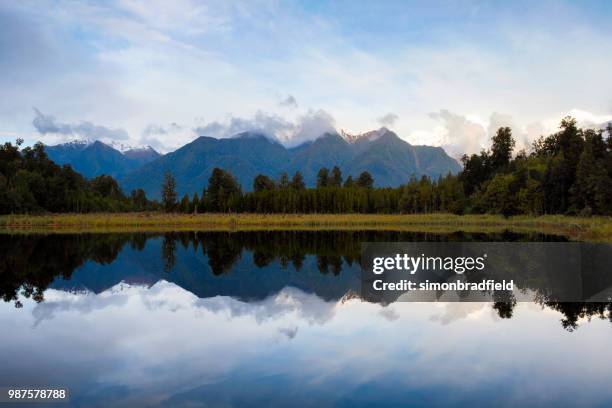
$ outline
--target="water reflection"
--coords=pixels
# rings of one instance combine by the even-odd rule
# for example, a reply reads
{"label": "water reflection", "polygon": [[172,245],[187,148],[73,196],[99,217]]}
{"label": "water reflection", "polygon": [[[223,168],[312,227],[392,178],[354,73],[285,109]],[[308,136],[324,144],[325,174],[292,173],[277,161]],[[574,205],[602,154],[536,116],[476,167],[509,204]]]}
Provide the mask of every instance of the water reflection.
{"label": "water reflection", "polygon": [[203,233],[68,235],[0,235],[0,293],[5,302],[0,304],[0,362],[0,386],[46,384],[69,386],[74,406],[277,406],[466,405],[610,405],[612,392],[608,384],[612,349],[607,348],[612,305],[601,303],[555,303],[541,299],[536,303],[520,303],[502,297],[494,303],[394,303],[386,306],[360,300],[359,244],[364,241],[468,241],[557,240],[548,236],[460,234],[440,235],[388,232],[244,232],[236,233]]}
{"label": "water reflection", "polygon": [[[553,236],[504,233],[500,234],[439,234],[374,231],[269,231],[265,232],[199,232],[148,234],[0,235],[0,250],[6,255],[0,262],[0,293],[5,302],[13,302],[18,309],[28,297],[42,303],[48,287],[71,292],[87,291],[100,293],[123,282],[138,285],[152,285],[162,280],[174,283],[200,298],[207,298],[221,295],[247,301],[261,300],[279,292],[286,287],[293,287],[315,294],[325,301],[356,297],[360,290],[359,256],[362,242],[437,241],[553,241],[564,239]],[[612,303],[559,303],[537,294],[541,284],[525,276],[523,286],[525,290],[535,291],[537,304],[562,312],[566,316],[562,323],[564,328],[574,331],[580,319],[594,317],[609,318]],[[492,307],[501,318],[512,318],[517,301],[512,294],[494,293]]]}
{"label": "water reflection", "polygon": [[326,301],[314,294],[290,287],[263,299],[249,302],[226,296],[201,299],[172,282],[160,281],[151,286],[119,284],[99,294],[47,290],[45,303],[26,300],[18,314],[14,308],[0,307],[0,321],[10,330],[0,339],[1,384],[60,384],[70,386],[73,406],[368,406],[443,405],[486,406],[607,405],[612,399],[609,383],[611,350],[608,346],[609,327],[597,320],[568,336],[557,330],[560,313],[523,302],[514,309],[517,319],[502,319],[485,303],[397,303],[387,306],[348,299]]}

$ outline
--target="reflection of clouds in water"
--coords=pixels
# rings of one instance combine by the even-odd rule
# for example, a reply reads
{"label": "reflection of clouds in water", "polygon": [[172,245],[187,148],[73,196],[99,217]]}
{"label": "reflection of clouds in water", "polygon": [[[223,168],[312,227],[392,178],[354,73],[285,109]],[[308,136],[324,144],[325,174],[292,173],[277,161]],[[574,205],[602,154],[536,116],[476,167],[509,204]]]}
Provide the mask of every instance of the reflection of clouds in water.
{"label": "reflection of clouds in water", "polygon": [[297,325],[293,327],[291,327],[279,328],[279,332],[284,335],[289,339],[293,339],[297,335],[298,329]]}
{"label": "reflection of clouds in water", "polygon": [[[7,334],[0,337],[0,361],[6,362],[0,381],[10,379],[33,380],[23,362],[10,357],[36,351],[37,373],[45,373],[40,382],[50,378],[85,387],[126,387],[134,398],[160,402],[186,389],[195,389],[205,384],[243,384],[230,392],[245,396],[261,387],[260,378],[274,378],[286,392],[335,393],[339,387],[350,394],[373,384],[396,383],[403,392],[430,390],[488,392],[494,387],[509,405],[525,405],[525,398],[545,398],[534,402],[543,404],[547,397],[561,391],[572,401],[583,397],[585,404],[594,402],[592,395],[612,396],[612,391],[602,394],[609,381],[611,350],[603,340],[609,331],[609,323],[597,320],[571,334],[561,331],[558,312],[544,312],[531,304],[518,304],[513,319],[494,319],[490,303],[395,303],[386,307],[353,299],[345,302],[329,302],[294,288],[287,288],[263,300],[249,303],[221,296],[201,300],[173,283],[159,282],[151,287],[119,285],[101,294],[78,294],[49,290],[45,294],[48,301],[38,304],[28,300],[20,311],[7,304],[0,308],[0,320]],[[32,322],[53,318],[53,324],[40,324],[32,329]],[[510,388],[505,373],[514,373]]]}
{"label": "reflection of clouds in water", "polygon": [[77,294],[50,290],[45,293],[46,300],[37,304],[32,311],[34,319],[34,326],[39,325],[42,321],[53,319],[57,313],[72,311],[81,314],[88,314],[98,310],[113,306],[121,306],[126,304],[129,296],[121,291],[123,284],[119,284],[112,289],[98,295],[88,292]]}
{"label": "reflection of clouds in water", "polygon": [[219,296],[212,298],[200,299],[194,303],[196,307],[204,308],[212,312],[219,313],[223,312],[228,313],[230,318],[245,316],[253,316],[258,323],[277,317],[289,314],[293,314],[299,319],[309,323],[323,324],[332,318],[334,314],[336,304],[333,302],[326,302],[321,299],[315,294],[308,294],[298,289],[294,288],[286,287],[278,293],[258,302],[247,303],[228,297]]}
{"label": "reflection of clouds in water", "polygon": [[48,289],[45,301],[36,305],[32,311],[36,325],[46,319],[52,319],[58,312],[77,312],[83,314],[109,307],[125,305],[130,297],[138,299],[147,310],[177,312],[181,310],[192,310],[196,312],[203,309],[216,314],[225,314],[229,319],[246,316],[251,316],[258,323],[291,314],[298,320],[311,324],[323,324],[331,319],[335,312],[336,303],[324,301],[315,294],[308,294],[296,288],[286,287],[276,294],[258,302],[245,302],[226,296],[219,296],[201,299],[177,285],[166,281],[161,281],[150,287],[121,283],[97,295],[88,292],[79,294]]}
{"label": "reflection of clouds in water", "polygon": [[444,325],[448,324],[454,321],[481,316],[483,312],[490,314],[495,318],[497,316],[491,307],[491,303],[467,302],[451,302],[447,303],[442,303],[438,304],[440,307],[438,312],[431,315],[430,320],[434,322],[439,322]]}
{"label": "reflection of clouds in water", "polygon": [[389,321],[394,321],[400,318],[399,314],[394,310],[394,309],[389,306],[385,306],[387,307],[383,307],[380,311],[379,314]]}

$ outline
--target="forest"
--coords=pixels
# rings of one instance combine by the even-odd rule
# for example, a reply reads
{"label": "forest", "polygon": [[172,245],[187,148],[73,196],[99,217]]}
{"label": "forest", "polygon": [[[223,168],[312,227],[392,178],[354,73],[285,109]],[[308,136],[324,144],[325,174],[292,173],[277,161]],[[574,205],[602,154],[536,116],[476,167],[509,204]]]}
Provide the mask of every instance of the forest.
{"label": "forest", "polygon": [[559,214],[586,216],[595,215],[610,215],[612,211],[612,123],[600,130],[578,128],[575,119],[566,116],[562,121],[558,132],[535,141],[529,151],[513,152],[516,144],[509,127],[501,127],[492,138],[490,149],[462,158],[463,170],[457,175],[449,174],[436,180],[424,176],[419,179],[413,177],[398,188],[374,188],[375,182],[368,172],[363,172],[355,180],[350,176],[345,179],[337,166],[332,169],[321,168],[318,174],[316,188],[306,188],[301,173],[297,172],[290,178],[285,172],[276,181],[265,175],[259,175],[254,178],[252,191],[243,193],[241,187],[229,172],[216,168],[210,177],[208,186],[201,195],[185,196],[177,202],[173,176],[168,173],[161,191],[165,211],[196,212],[303,213],[421,213],[448,212],[456,214],[482,213],[501,214],[505,216],[524,214],[528,215]]}
{"label": "forest", "polygon": [[178,197],[176,181],[171,173],[167,173],[161,189],[162,199],[160,203],[148,199],[141,188],[125,195],[112,177],[104,175],[88,180],[67,166],[58,166],[47,157],[42,144],[21,148],[22,141],[18,140],[16,144],[6,143],[0,148],[0,213],[119,212],[162,210],[166,212],[198,213],[213,212],[238,213],[423,213],[446,212],[457,214],[501,214],[505,216],[518,215],[562,214],[583,216],[612,214],[612,123],[604,130],[578,128],[575,118],[567,117],[561,121],[559,132],[537,139],[528,151],[515,151],[515,142],[510,127],[501,127],[492,138],[490,148],[462,158],[463,170],[456,175],[449,174],[436,180],[424,176],[419,179],[413,177],[398,188],[375,187],[375,181],[366,170],[354,179],[350,175],[345,178],[338,167],[319,169],[316,188],[307,188],[299,171],[291,176],[283,172],[277,179],[261,174],[254,177],[252,191],[245,192],[231,173],[215,167],[202,193]]}
{"label": "forest", "polygon": [[88,180],[67,165],[59,166],[48,158],[42,143],[38,143],[31,147],[20,148],[24,140],[17,140],[15,144],[6,143],[0,147],[0,214],[21,213],[32,214],[50,212],[56,213],[117,212],[152,210],[156,208],[156,204],[148,200],[142,190],[134,190],[129,197],[125,196],[118,184],[111,176],[103,175]]}

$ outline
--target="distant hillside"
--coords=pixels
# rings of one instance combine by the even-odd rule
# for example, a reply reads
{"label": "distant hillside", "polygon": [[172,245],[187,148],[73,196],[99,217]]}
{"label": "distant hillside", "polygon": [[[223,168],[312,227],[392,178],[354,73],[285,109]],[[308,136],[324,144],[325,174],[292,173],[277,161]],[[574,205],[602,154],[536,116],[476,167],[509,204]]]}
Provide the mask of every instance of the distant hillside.
{"label": "distant hillside", "polygon": [[123,153],[108,145],[103,142],[97,141],[90,143],[83,141],[77,141],[51,146],[45,146],[45,149],[50,159],[60,165],[69,164],[78,172],[88,178],[92,178],[102,174],[112,175],[114,177],[118,177],[139,168],[148,163],[160,157],[160,154],[150,147],[147,148],[127,150]]}
{"label": "distant hillside", "polygon": [[237,178],[245,190],[249,189],[253,178],[261,173],[274,175],[285,166],[290,157],[289,153],[282,145],[273,142],[259,134],[243,134],[234,138],[226,139],[217,139],[210,137],[201,137],[173,152],[169,153],[131,173],[127,174],[119,180],[124,189],[128,191],[135,188],[143,188],[149,197],[159,197],[161,183],[167,169],[173,173],[177,181],[177,189],[180,194],[197,192],[201,194],[213,169],[219,167],[231,171]]}
{"label": "distant hillside", "polygon": [[303,175],[308,186],[315,185],[317,171],[322,167],[331,168],[336,165],[340,167],[345,178],[351,175],[355,178],[361,171],[370,171],[377,186],[397,186],[408,181],[412,175],[436,177],[450,173],[457,173],[461,166],[440,148],[425,146],[414,146],[401,139],[393,132],[383,128],[363,135],[344,135],[328,133],[317,139],[294,148],[288,149],[258,133],[247,132],[228,139],[217,139],[203,136],[175,151],[159,158],[133,171],[124,173],[119,179],[125,191],[143,187],[149,197],[158,198],[164,173],[168,170],[173,173],[177,181],[177,188],[180,194],[198,192],[205,188],[213,168],[218,167],[228,170],[235,175],[245,191],[251,190],[253,178],[258,174],[265,174],[276,178],[284,171],[290,175],[299,170]]}

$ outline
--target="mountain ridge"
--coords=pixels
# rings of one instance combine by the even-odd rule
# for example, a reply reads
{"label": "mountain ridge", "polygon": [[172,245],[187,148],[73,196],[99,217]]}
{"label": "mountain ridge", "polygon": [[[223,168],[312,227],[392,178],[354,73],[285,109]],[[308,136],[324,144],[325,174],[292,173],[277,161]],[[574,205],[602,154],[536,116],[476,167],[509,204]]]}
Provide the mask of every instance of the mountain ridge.
{"label": "mountain ridge", "polygon": [[412,145],[387,128],[380,129],[355,135],[344,132],[328,132],[315,139],[289,149],[261,132],[253,131],[239,133],[230,138],[219,139],[208,136],[200,136],[175,151],[161,155],[151,148],[133,149],[122,152],[100,141],[89,143],[71,143],[46,147],[49,157],[60,164],[69,164],[88,178],[107,173],[117,178],[125,192],[142,187],[150,198],[159,198],[161,184],[166,171],[172,172],[177,181],[178,194],[201,194],[213,169],[217,167],[231,171],[246,191],[251,190],[253,178],[260,173],[276,178],[285,171],[290,177],[297,171],[301,171],[307,186],[314,186],[319,168],[339,166],[345,178],[351,175],[354,179],[363,171],[370,171],[378,187],[394,187],[407,182],[412,175],[418,177],[426,175],[434,178],[449,173],[457,173],[460,169],[460,164],[439,147]]}
{"label": "mountain ridge", "polygon": [[447,173],[457,173],[461,168],[458,162],[446,154],[442,148],[427,146],[413,146],[387,129],[382,129],[376,138],[358,138],[350,143],[338,133],[327,133],[316,139],[288,149],[260,133],[254,132],[224,139],[201,136],[172,153],[167,154],[120,178],[121,185],[128,189],[142,187],[149,197],[159,197],[161,184],[165,171],[171,171],[177,180],[177,190],[179,194],[201,192],[206,185],[213,168],[218,167],[228,170],[234,175],[246,191],[251,190],[253,178],[260,173],[276,178],[285,171],[290,177],[297,171],[301,172],[307,186],[315,186],[318,169],[325,167],[330,169],[337,165],[346,179],[350,174],[354,179],[363,171],[371,172],[376,186],[394,187],[407,182],[412,175],[418,177],[425,175],[436,178]]}
{"label": "mountain ridge", "polygon": [[130,171],[135,170],[152,161],[160,157],[160,154],[149,146],[142,148],[131,148],[121,152],[117,148],[99,140],[94,141],[74,140],[67,143],[44,147],[50,159],[60,165],[69,164],[77,171],[87,178],[92,178],[100,175],[105,174],[117,177]]}

